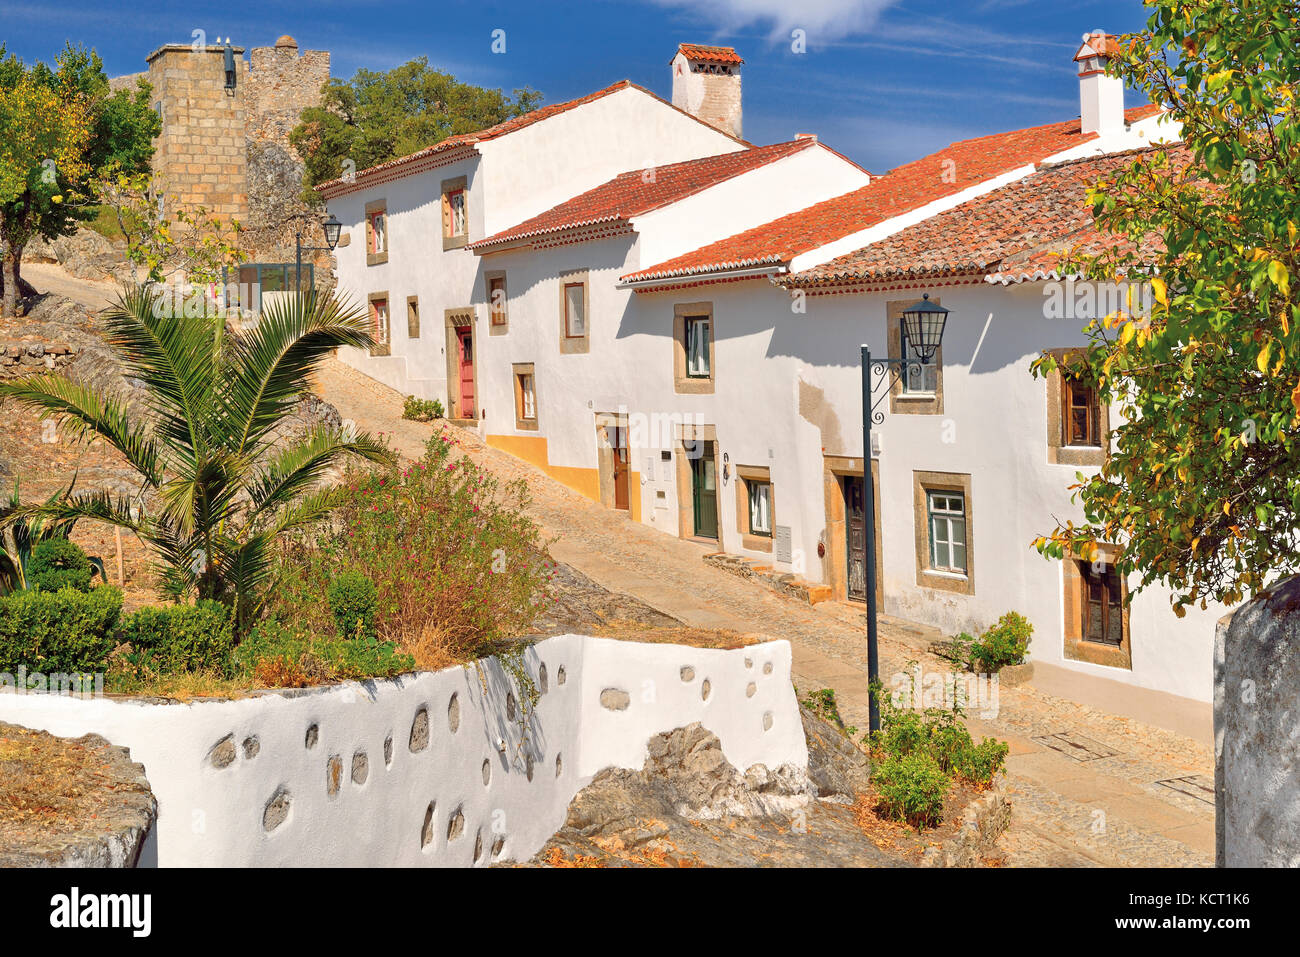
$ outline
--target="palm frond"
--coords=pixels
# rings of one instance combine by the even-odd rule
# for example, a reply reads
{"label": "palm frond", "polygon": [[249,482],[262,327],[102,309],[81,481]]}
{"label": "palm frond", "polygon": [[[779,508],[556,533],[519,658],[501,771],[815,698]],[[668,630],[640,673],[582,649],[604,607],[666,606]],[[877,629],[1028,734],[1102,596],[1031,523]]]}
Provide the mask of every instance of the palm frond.
{"label": "palm frond", "polygon": [[308,388],[311,368],[339,346],[365,347],[371,344],[365,311],[335,296],[312,293],[289,296],[267,306],[254,327],[234,338],[228,345],[232,373],[225,397],[229,428],[237,438],[232,448],[243,453],[267,434],[293,406],[300,394]]}
{"label": "palm frond", "polygon": [[265,513],[279,508],[320,481],[327,471],[347,456],[356,456],[375,463],[391,464],[395,457],[385,446],[364,432],[349,439],[341,429],[320,425],[311,429],[295,444],[274,455],[266,466],[255,474],[249,482],[249,490],[254,506],[253,515]]}

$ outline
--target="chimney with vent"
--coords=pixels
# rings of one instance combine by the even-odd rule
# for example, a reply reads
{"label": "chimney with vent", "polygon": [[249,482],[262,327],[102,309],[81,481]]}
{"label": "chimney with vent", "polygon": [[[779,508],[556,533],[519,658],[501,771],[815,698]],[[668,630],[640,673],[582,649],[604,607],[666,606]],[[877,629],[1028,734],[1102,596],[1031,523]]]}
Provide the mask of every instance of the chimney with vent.
{"label": "chimney with vent", "polygon": [[738,138],[742,137],[741,80],[740,70],[743,60],[733,48],[682,43],[670,64],[672,71],[672,104],[718,129]]}
{"label": "chimney with vent", "polygon": [[1107,134],[1122,131],[1124,127],[1123,80],[1104,73],[1111,58],[1118,53],[1117,38],[1099,29],[1083,36],[1083,43],[1073,60],[1077,63],[1080,87],[1081,129],[1083,133]]}

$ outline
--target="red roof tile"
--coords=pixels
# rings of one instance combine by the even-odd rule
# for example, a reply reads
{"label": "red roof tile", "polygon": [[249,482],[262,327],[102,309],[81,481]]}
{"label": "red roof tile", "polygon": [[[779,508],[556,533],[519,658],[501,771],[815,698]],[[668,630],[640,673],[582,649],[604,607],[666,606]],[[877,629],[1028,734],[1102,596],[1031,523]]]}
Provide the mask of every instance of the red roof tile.
{"label": "red roof tile", "polygon": [[[669,106],[668,101],[639,85],[625,79],[605,88],[572,100],[543,107],[475,132],[452,135],[424,149],[376,165],[355,173],[351,183],[340,178],[317,185],[316,189],[328,198],[361,188],[385,172],[458,147],[472,148],[479,142],[490,140],[516,131],[625,89],[635,89]],[[711,125],[678,108],[672,108],[713,129]],[[738,143],[749,145],[746,141],[731,136]]]}
{"label": "red roof tile", "polygon": [[[938,152],[895,169],[873,180],[868,186],[796,212],[621,278],[628,283],[690,275],[776,263],[787,263],[796,256],[1011,171],[1095,139],[1097,134],[1081,134],[1079,119],[1065,122],[986,136],[955,143]],[[1145,106],[1126,110],[1126,119],[1132,123],[1156,114],[1159,107]]]}
{"label": "red roof tile", "polygon": [[1146,148],[1056,163],[823,265],[778,280],[781,286],[801,288],[872,281],[892,281],[974,273],[994,274],[1003,282],[1052,277],[1059,256],[1072,248],[1095,253],[1116,241],[1114,236],[1097,231],[1086,196],[1087,188],[1133,164],[1140,156],[1168,149],[1180,164],[1186,161],[1186,151],[1180,146]]}
{"label": "red roof tile", "polygon": [[680,200],[729,179],[817,145],[815,139],[798,140],[623,173],[611,180],[510,228],[471,244],[471,248],[480,249],[559,231],[619,220],[624,221]]}
{"label": "red roof tile", "polygon": [[718,63],[739,65],[745,61],[737,54],[734,48],[686,43],[680,43],[678,52],[682,53],[689,59],[701,60]]}

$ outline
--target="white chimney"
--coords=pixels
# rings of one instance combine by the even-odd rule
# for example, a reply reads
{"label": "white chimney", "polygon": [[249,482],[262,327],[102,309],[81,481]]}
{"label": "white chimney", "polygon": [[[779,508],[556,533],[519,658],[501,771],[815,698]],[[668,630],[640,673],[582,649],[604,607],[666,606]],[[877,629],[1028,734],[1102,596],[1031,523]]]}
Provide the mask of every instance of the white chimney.
{"label": "white chimney", "polygon": [[733,48],[682,43],[670,64],[672,71],[672,104],[714,127],[738,138],[742,137],[741,67],[743,60]]}
{"label": "white chimney", "polygon": [[1080,89],[1081,129],[1084,134],[1095,133],[1103,135],[1124,131],[1123,81],[1104,72],[1113,55],[1118,52],[1117,38],[1098,29],[1083,36],[1083,43],[1073,60],[1078,64]]}

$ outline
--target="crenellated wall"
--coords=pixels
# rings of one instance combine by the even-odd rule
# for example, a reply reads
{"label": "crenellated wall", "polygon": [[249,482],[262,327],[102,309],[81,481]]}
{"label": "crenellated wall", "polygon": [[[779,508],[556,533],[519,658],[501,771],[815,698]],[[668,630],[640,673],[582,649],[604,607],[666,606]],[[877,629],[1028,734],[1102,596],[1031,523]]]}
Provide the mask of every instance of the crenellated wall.
{"label": "crenellated wall", "polygon": [[807,750],[790,676],[791,648],[784,640],[728,651],[562,635],[529,647],[523,666],[540,695],[526,730],[520,722],[522,688],[498,658],[479,665],[309,690],[269,692],[245,699],[181,704],[0,693],[0,719],[61,735],[100,734],[127,748],[148,774],[159,804],[156,845],[148,850],[160,866],[470,866],[530,858],[560,826],[573,796],[605,767],[641,768],[650,736],[698,721],[717,734],[729,763],[743,770],[757,764],[806,768]]}

